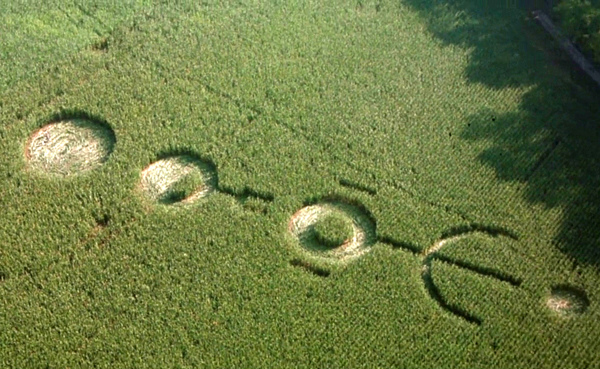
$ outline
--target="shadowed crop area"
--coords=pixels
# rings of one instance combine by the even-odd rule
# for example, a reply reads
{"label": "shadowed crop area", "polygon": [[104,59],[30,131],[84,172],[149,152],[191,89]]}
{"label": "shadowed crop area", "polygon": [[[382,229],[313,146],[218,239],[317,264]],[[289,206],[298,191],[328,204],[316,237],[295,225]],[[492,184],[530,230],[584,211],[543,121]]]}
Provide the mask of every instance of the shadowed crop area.
{"label": "shadowed crop area", "polygon": [[172,4],[141,1],[28,1],[0,3],[0,363],[0,367],[233,368],[595,368],[600,361],[600,106],[600,95],[526,12],[533,2],[495,2],[479,0],[183,1]]}

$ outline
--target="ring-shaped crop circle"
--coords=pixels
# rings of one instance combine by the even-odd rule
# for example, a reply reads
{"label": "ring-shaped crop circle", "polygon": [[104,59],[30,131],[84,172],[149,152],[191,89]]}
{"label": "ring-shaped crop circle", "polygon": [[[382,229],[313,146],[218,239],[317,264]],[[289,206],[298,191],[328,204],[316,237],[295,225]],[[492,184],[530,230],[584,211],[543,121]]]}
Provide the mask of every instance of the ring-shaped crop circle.
{"label": "ring-shaped crop circle", "polygon": [[[309,256],[323,260],[338,263],[344,263],[355,259],[367,253],[376,241],[375,223],[359,207],[340,202],[327,202],[307,206],[300,209],[290,219],[288,229],[298,247]],[[315,233],[315,226],[325,218],[332,215],[343,217],[351,224],[352,231],[348,238],[340,245],[333,248],[320,242]]]}

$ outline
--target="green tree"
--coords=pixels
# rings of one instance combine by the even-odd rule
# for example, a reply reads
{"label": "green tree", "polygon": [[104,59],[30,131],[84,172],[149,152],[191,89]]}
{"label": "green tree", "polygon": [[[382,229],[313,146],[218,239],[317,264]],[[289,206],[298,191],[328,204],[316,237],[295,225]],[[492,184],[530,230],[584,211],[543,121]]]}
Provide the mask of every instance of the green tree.
{"label": "green tree", "polygon": [[564,0],[555,7],[555,9],[560,18],[562,26],[575,42],[582,47],[584,51],[591,53],[596,62],[600,62],[600,0],[593,1],[587,0]]}

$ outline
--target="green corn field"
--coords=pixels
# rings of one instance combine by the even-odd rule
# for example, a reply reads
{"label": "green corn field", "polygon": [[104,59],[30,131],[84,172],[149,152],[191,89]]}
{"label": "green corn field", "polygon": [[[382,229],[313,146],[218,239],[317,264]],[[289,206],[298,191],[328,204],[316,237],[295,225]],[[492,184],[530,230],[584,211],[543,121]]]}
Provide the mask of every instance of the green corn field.
{"label": "green corn field", "polygon": [[512,2],[470,0],[194,1],[171,2],[86,0],[82,1],[0,0],[0,368],[600,368],[600,95],[523,8]]}

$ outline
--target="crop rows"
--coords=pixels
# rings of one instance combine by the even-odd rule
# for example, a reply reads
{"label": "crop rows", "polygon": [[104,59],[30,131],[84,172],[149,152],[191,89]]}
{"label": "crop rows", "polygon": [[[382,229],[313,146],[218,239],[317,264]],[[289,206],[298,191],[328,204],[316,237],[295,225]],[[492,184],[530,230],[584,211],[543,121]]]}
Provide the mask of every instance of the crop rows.
{"label": "crop rows", "polygon": [[[0,150],[0,367],[319,367],[592,368],[599,359],[598,267],[600,158],[596,95],[575,84],[537,27],[522,11],[476,1],[383,1],[187,2],[159,5],[133,1],[117,5],[101,0],[76,5],[35,2],[0,6]],[[109,145],[68,145],[47,135],[47,124],[84,118],[110,127]],[[50,147],[76,154],[74,168],[43,153]],[[339,233],[318,225],[331,214],[341,219]],[[89,149],[99,154],[93,162],[81,160]],[[92,129],[85,141],[106,136]]]}

